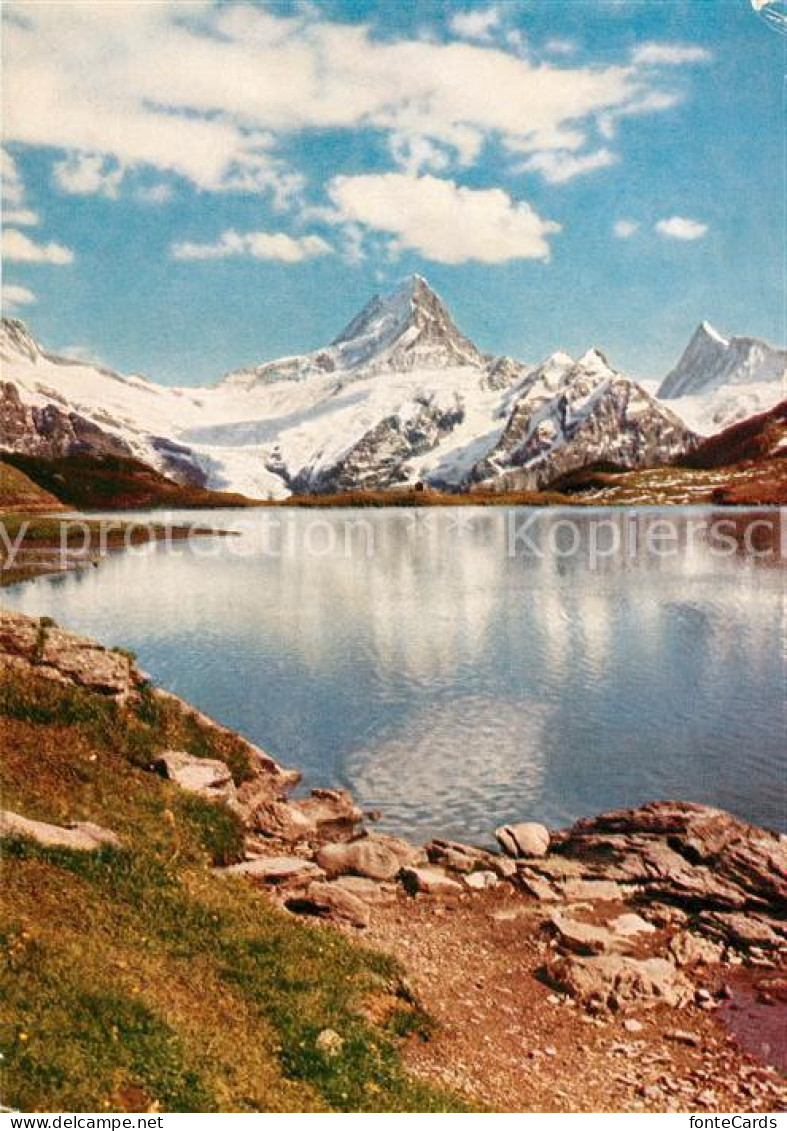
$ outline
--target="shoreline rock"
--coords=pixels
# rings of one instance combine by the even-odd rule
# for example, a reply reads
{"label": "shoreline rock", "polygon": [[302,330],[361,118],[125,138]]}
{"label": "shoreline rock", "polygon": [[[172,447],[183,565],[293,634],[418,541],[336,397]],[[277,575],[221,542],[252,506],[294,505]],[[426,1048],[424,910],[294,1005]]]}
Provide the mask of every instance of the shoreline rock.
{"label": "shoreline rock", "polygon": [[[243,876],[266,889],[289,910],[360,930],[389,902],[414,898],[432,901],[436,911],[468,900],[509,899],[537,912],[551,948],[542,974],[591,1011],[660,1003],[682,1007],[697,991],[702,1009],[716,1007],[704,984],[709,971],[743,963],[783,970],[787,962],[787,839],[716,808],[678,801],[653,802],[578,821],[568,829],[551,832],[535,822],[512,823],[496,830],[503,854],[439,837],[423,846],[364,828],[364,815],[346,789],[314,789],[307,798],[288,797],[301,774],[283,767],[261,749],[168,692],[153,688],[128,654],[111,650],[41,620],[3,611],[0,615],[0,668],[90,690],[130,710],[140,701],[143,689],[222,739],[229,739],[247,754],[250,777],[238,786],[225,762],[170,749],[152,755],[151,766],[179,786],[225,806],[240,818],[247,832],[246,860],[215,871],[224,876]],[[85,823],[65,829],[5,813],[1,834],[56,838],[48,842],[86,847],[119,843],[113,833]]]}

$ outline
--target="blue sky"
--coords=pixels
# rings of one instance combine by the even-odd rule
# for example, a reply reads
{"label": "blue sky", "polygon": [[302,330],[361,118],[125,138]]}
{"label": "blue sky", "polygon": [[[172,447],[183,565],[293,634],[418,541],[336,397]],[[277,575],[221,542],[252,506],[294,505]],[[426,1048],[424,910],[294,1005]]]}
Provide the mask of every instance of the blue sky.
{"label": "blue sky", "polygon": [[663,376],[703,317],[723,330],[785,341],[782,95],[786,41],[753,12],[750,0],[452,0],[328,0],[306,3],[8,3],[4,4],[4,311],[24,318],[47,347],[83,353],[169,383],[210,383],[232,368],[322,345],[336,334],[370,295],[415,270],[427,276],[480,347],[535,362],[559,347],[577,353],[598,344],[615,365],[645,378]]}

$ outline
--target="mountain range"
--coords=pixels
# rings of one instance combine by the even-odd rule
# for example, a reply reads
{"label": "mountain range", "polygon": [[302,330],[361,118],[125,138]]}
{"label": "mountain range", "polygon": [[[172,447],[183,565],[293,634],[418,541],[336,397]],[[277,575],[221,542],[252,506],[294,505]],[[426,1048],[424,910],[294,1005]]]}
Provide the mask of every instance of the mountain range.
{"label": "mountain range", "polygon": [[259,498],[420,485],[446,489],[537,490],[570,473],[594,466],[616,470],[658,466],[689,457],[704,436],[771,407],[784,398],[787,352],[752,338],[728,338],[704,322],[656,394],[612,367],[601,351],[593,348],[577,359],[559,351],[534,367],[512,358],[483,353],[457,328],[447,308],[423,278],[412,275],[390,294],[374,297],[328,347],[231,372],[214,386],[173,388],[45,351],[20,320],[3,319],[0,343],[3,377],[0,387],[0,449],[50,459],[79,454],[131,457],[189,485],[237,491]]}

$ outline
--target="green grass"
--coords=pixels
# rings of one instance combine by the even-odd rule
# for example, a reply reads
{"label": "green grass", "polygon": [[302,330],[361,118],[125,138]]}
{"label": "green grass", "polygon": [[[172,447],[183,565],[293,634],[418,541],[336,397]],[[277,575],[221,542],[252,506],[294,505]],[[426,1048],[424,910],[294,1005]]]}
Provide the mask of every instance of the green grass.
{"label": "green grass", "polygon": [[[98,695],[12,675],[0,684],[0,724],[4,756],[0,770],[3,806],[31,817],[60,823],[88,818],[115,830],[124,846],[85,853],[39,846],[17,837],[3,843],[3,928],[0,937],[0,1044],[4,1058],[2,1103],[25,1110],[244,1111],[465,1111],[462,1100],[409,1077],[401,1062],[401,1043],[406,1033],[428,1033],[428,1023],[406,998],[395,962],[334,931],[309,925],[281,912],[249,882],[215,876],[214,863],[238,858],[243,834],[233,814],[221,806],[185,793],[142,767],[170,740],[207,756],[227,758],[226,740],[149,697],[134,710],[114,708]],[[324,1027],[336,1030],[345,1043],[335,1058],[321,1052],[316,1039]]]}

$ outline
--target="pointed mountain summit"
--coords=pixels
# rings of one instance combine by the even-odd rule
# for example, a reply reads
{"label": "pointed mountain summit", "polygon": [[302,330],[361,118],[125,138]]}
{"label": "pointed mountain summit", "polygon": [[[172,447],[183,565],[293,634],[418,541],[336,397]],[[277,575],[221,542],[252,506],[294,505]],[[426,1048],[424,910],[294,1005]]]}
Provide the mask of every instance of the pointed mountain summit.
{"label": "pointed mountain summit", "polygon": [[678,363],[665,378],[658,391],[658,396],[667,399],[713,391],[726,386],[736,386],[765,382],[784,382],[787,377],[787,350],[776,348],[759,339],[748,337],[731,337],[718,332],[708,321],[703,321],[694,333]]}
{"label": "pointed mountain summit", "polygon": [[458,365],[482,366],[484,360],[475,345],[458,330],[446,306],[422,276],[410,275],[390,294],[374,296],[331,345],[341,351],[346,367],[377,362],[394,369],[407,369],[415,367],[435,368]]}
{"label": "pointed mountain summit", "polygon": [[470,366],[481,370],[485,364],[484,357],[474,344],[458,330],[445,304],[420,275],[410,275],[392,292],[373,297],[329,346],[306,354],[285,358],[231,373],[224,379],[227,385],[247,388],[284,380],[302,380],[328,373],[343,372],[356,376],[362,371],[372,374],[385,371],[435,370]]}

